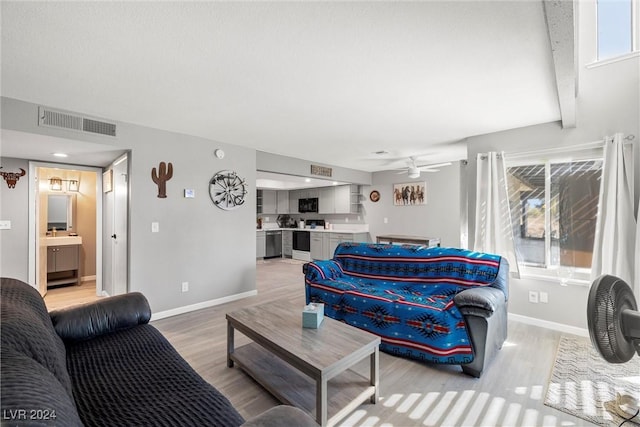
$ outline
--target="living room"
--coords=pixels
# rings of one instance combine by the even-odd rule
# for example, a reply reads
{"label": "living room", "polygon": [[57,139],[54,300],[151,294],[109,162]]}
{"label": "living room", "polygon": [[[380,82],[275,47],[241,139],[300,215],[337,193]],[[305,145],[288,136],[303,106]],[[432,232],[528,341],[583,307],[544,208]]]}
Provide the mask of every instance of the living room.
{"label": "living room", "polygon": [[[232,143],[240,138],[221,132],[215,137],[202,137],[202,130],[216,127],[191,106],[188,97],[201,95],[196,89],[176,94],[173,84],[162,81],[164,63],[133,63],[132,67],[110,63],[112,75],[86,74],[67,79],[70,69],[47,67],[47,55],[39,46],[39,37],[25,35],[30,31],[58,38],[67,25],[72,33],[92,35],[92,27],[71,26],[65,13],[78,13],[76,23],[93,16],[98,7],[82,3],[77,11],[69,4],[52,2],[46,7],[8,2],[2,3],[2,172],[28,171],[13,189],[3,185],[0,191],[0,219],[11,221],[11,229],[2,230],[2,275],[34,284],[35,274],[31,266],[30,178],[33,162],[55,165],[61,161],[50,158],[51,150],[42,151],[41,143],[66,146],[79,142],[83,145],[65,164],[92,165],[82,157],[89,151],[111,154],[111,162],[124,153],[129,153],[128,292],[142,292],[149,300],[155,320],[166,321],[176,315],[226,303],[239,304],[261,293],[259,276],[270,271],[255,263],[255,203],[252,186],[258,170],[305,175],[312,163],[331,167],[336,180],[362,185],[363,219],[372,237],[385,233],[415,234],[440,237],[446,246],[474,248],[478,154],[494,151],[508,154],[561,149],[569,151],[619,133],[635,137],[633,158],[640,165],[640,151],[637,146],[640,135],[639,58],[636,51],[617,61],[598,63],[596,49],[595,1],[575,3],[576,30],[573,96],[567,107],[552,56],[551,44],[537,32],[525,49],[546,52],[543,66],[533,60],[496,72],[498,79],[517,80],[524,96],[533,98],[526,87],[550,86],[556,113],[530,122],[527,103],[503,106],[503,110],[521,111],[521,125],[497,125],[501,117],[475,119],[491,131],[468,133],[459,140],[441,136],[439,145],[427,145],[409,154],[451,152],[452,165],[414,180],[427,183],[426,206],[392,206],[393,184],[413,181],[390,170],[369,170],[339,165],[322,157],[290,156],[295,147],[276,152],[265,146],[259,148]],[[512,320],[574,334],[586,335],[588,285],[525,276],[510,278],[509,314]],[[134,118],[116,113],[138,103],[136,92],[114,94],[118,79],[126,87],[130,73],[148,77],[148,84],[163,94],[164,104],[175,104],[194,115],[177,128],[164,127],[160,104],[154,109],[139,107],[140,115]],[[37,125],[39,106],[102,118],[117,123],[118,137],[114,138]],[[232,212],[215,208],[209,196],[209,183],[216,171],[233,170],[250,185],[245,204]],[[150,174],[161,162],[172,163],[173,177],[167,183],[167,198],[160,198]],[[392,134],[400,135],[409,121],[399,121],[393,131],[371,140],[367,154],[382,149],[395,149]],[[535,24],[545,26],[543,2],[508,2],[510,7],[532,8]],[[495,97],[476,98],[473,87],[464,86],[466,96],[454,98],[460,103],[471,103],[489,109]],[[263,134],[277,140],[278,131],[254,117],[245,117],[244,127],[250,128],[253,120]],[[547,76],[545,82],[528,81],[519,74],[519,67],[544,67],[537,76]],[[468,75],[479,73],[478,58],[473,55],[458,76],[461,87]],[[85,47],[95,53],[86,62],[102,64],[101,43],[89,37]],[[322,137],[332,136],[328,132],[309,140],[308,151],[322,149]],[[84,62],[67,46],[69,68],[80,67]],[[640,168],[634,167],[636,216],[640,190]],[[529,292],[547,293],[548,303],[530,303]],[[104,19],[95,34],[111,34],[112,26]],[[512,22],[505,36],[526,38]],[[350,134],[332,138],[341,142],[347,158]],[[437,115],[433,106],[418,119],[428,122]],[[261,136],[249,128],[243,138],[251,142]],[[380,191],[381,201],[373,202],[367,197],[372,190]],[[37,146],[40,152],[18,155],[17,147],[24,150]],[[471,127],[471,117],[460,117],[460,128]],[[324,111],[332,121],[342,123],[336,112]],[[123,11],[116,8],[106,15],[115,19]],[[226,153],[221,160],[212,154],[217,148]],[[296,265],[299,283],[302,291],[303,281],[300,267]],[[235,112],[242,111],[243,100],[232,106]],[[357,122],[354,128],[371,126],[371,122]],[[195,198],[185,198],[185,190],[194,190]],[[396,69],[391,69],[392,78],[403,79]],[[242,86],[232,86],[240,97],[244,94]],[[215,116],[219,125],[232,118]],[[108,51],[124,48],[115,41]],[[281,67],[261,71],[270,76]],[[366,17],[370,15],[356,8],[354,14]],[[182,292],[183,282],[189,282],[189,292]],[[72,95],[82,103],[65,102]],[[159,224],[159,232],[152,232],[152,223]],[[354,104],[345,99],[344,104],[354,110]],[[101,82],[117,81],[112,88]],[[252,17],[261,10],[246,10]],[[339,93],[332,99],[340,105]],[[389,120],[397,114],[386,111]],[[71,80],[61,90],[58,85]],[[215,98],[214,92],[202,97]]]}

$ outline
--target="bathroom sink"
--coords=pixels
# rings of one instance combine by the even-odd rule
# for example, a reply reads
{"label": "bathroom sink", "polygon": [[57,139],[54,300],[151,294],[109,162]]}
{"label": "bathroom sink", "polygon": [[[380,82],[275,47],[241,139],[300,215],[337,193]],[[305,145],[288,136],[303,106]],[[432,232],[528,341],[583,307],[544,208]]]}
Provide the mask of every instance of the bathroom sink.
{"label": "bathroom sink", "polygon": [[46,245],[47,246],[73,245],[78,245],[82,244],[82,236],[57,236],[55,237],[45,237]]}

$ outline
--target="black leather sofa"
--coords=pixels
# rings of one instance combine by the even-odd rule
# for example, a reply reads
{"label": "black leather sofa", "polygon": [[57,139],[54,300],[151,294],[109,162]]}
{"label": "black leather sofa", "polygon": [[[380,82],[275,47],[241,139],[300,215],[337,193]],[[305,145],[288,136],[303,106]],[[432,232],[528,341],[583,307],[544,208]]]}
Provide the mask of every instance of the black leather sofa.
{"label": "black leather sofa", "polygon": [[226,397],[195,372],[158,330],[148,324],[152,313],[143,294],[135,293],[103,299],[97,302],[48,313],[43,300],[34,288],[18,280],[1,278],[1,343],[1,391],[0,398],[2,425],[119,426],[246,426],[256,427],[301,425],[316,426],[315,421],[299,409],[288,406],[278,406],[246,422]]}

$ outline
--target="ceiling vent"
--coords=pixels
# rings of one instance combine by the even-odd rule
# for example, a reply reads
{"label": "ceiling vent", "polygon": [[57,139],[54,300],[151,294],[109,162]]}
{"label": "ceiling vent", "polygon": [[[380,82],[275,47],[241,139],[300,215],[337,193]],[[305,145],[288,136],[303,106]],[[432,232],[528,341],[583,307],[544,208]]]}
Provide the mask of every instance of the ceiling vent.
{"label": "ceiling vent", "polygon": [[76,131],[109,136],[116,137],[116,124],[97,120],[90,118],[50,109],[43,107],[39,107],[38,125],[42,126],[67,129]]}

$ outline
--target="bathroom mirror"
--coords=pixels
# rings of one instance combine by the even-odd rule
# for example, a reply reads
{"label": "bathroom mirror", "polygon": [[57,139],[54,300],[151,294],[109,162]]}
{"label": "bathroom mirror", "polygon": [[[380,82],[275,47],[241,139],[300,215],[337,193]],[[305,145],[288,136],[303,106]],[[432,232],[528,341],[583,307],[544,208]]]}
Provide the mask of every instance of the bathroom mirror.
{"label": "bathroom mirror", "polygon": [[54,228],[58,231],[72,231],[74,228],[74,222],[76,210],[76,194],[48,194],[47,219],[47,230],[50,231]]}

